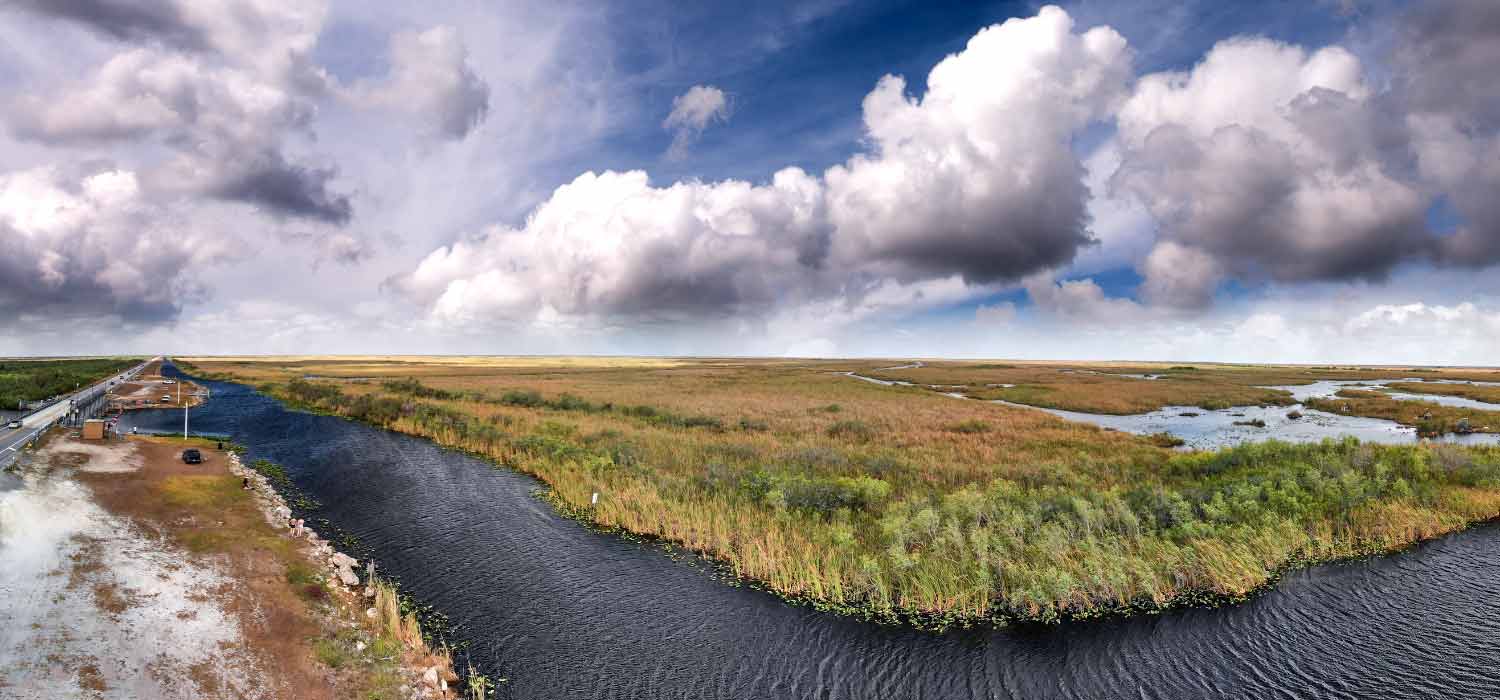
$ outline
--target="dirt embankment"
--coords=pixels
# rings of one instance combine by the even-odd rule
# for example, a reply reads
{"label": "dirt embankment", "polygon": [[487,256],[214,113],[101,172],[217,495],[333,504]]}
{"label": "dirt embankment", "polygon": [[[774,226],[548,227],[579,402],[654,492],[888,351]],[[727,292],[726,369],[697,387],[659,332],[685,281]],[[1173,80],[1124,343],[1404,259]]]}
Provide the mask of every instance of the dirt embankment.
{"label": "dirt embankment", "polygon": [[148,368],[140,376],[111,388],[109,393],[111,405],[122,410],[134,410],[146,408],[177,408],[198,406],[208,399],[207,389],[191,381],[168,379],[152,373]]}
{"label": "dirt embankment", "polygon": [[204,463],[190,466],[180,459],[185,443],[158,438],[87,442],[56,435],[21,468],[23,486],[0,493],[0,590],[9,598],[0,612],[0,696],[24,698],[91,697],[334,699],[454,697],[444,682],[455,679],[445,659],[382,628],[373,589],[339,584],[331,548],[310,533],[285,527],[283,506],[262,479],[207,441],[191,444],[203,453]]}

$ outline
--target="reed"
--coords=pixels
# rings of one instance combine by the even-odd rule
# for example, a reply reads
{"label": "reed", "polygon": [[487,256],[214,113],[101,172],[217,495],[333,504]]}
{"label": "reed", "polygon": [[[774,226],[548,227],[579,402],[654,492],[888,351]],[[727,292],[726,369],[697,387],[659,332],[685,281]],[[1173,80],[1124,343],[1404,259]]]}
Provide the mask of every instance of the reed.
{"label": "reed", "polygon": [[835,374],[848,364],[703,361],[671,367],[494,367],[405,363],[382,374],[363,364],[358,371],[382,381],[291,381],[326,369],[304,363],[291,370],[233,363],[203,365],[271,386],[272,393],[295,404],[434,440],[543,479],[558,509],[604,528],[659,538],[715,558],[730,573],[787,598],[837,612],[928,626],[1086,617],[1242,598],[1290,568],[1317,561],[1384,552],[1500,515],[1500,449],[1441,446],[1377,446],[1349,440],[1306,445],[1265,442],[1214,452],[1176,452],[1163,439],[1130,436],[1062,421],[1041,412],[948,398],[922,388],[880,387]]}
{"label": "reed", "polygon": [[[447,646],[434,646],[425,635],[416,612],[408,609],[397,585],[376,575],[372,562],[366,572],[366,585],[372,590],[371,607],[376,613],[366,619],[376,637],[404,654],[409,665],[418,668],[437,667],[440,678],[444,680],[457,680],[452,655]],[[489,682],[485,677],[473,674],[472,666],[468,686],[471,691],[477,683],[482,689]]]}

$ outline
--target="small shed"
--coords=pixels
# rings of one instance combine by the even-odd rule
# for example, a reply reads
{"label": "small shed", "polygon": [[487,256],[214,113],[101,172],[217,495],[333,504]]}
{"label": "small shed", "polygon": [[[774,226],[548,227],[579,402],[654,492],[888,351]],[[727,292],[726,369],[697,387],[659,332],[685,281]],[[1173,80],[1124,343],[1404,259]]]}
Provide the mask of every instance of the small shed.
{"label": "small shed", "polygon": [[89,440],[101,440],[106,437],[107,423],[105,420],[91,419],[84,422],[82,430],[82,438]]}

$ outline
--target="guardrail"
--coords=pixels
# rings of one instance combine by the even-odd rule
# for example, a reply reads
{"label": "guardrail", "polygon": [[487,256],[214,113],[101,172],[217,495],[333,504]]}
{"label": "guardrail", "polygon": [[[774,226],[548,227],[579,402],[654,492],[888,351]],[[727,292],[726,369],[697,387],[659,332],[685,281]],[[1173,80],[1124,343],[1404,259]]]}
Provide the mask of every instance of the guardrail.
{"label": "guardrail", "polygon": [[33,429],[29,434],[0,451],[0,470],[8,469],[19,455],[21,450],[33,445],[40,436],[57,424],[59,420],[55,419]]}

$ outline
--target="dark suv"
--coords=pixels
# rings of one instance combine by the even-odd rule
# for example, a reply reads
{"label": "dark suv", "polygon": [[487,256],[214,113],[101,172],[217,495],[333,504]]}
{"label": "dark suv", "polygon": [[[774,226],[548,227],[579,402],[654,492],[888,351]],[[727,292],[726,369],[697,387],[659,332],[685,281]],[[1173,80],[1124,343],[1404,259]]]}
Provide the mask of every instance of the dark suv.
{"label": "dark suv", "polygon": [[187,464],[200,464],[202,461],[202,457],[201,452],[197,449],[187,449],[182,454],[183,461]]}

